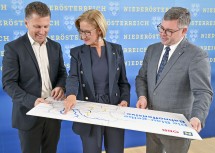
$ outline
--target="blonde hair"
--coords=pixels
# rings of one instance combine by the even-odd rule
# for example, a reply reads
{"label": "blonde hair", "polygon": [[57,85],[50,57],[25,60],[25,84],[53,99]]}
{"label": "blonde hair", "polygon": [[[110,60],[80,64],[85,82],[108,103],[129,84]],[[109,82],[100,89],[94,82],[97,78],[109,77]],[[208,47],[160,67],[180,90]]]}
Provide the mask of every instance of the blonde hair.
{"label": "blonde hair", "polygon": [[89,10],[85,12],[76,19],[75,24],[75,25],[78,31],[80,28],[80,23],[81,21],[85,21],[89,23],[90,24],[94,25],[97,29],[97,26],[101,31],[101,36],[103,39],[106,35],[107,29],[107,23],[104,16],[100,11],[94,9],[90,10]]}

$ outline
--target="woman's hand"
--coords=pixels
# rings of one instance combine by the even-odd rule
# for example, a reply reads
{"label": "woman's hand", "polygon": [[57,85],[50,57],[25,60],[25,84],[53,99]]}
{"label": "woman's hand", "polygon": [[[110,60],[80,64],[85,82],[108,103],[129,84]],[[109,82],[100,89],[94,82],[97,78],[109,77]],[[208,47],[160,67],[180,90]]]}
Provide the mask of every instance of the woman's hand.
{"label": "woman's hand", "polygon": [[69,111],[75,106],[76,102],[76,96],[74,95],[69,95],[64,101],[64,108],[65,106],[64,114],[65,114]]}

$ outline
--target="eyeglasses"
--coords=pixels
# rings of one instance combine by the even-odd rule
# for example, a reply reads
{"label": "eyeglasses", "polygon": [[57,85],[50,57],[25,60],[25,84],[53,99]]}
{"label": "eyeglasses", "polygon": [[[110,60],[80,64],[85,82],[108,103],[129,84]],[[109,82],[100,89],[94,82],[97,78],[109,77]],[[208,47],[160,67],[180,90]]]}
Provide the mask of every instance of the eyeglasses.
{"label": "eyeglasses", "polygon": [[168,36],[172,36],[172,34],[182,29],[183,28],[179,28],[179,29],[174,31],[169,29],[164,29],[162,25],[160,24],[156,26],[158,27],[157,28],[160,33],[164,33]]}
{"label": "eyeglasses", "polygon": [[91,36],[91,33],[95,30],[97,29],[94,29],[90,31],[83,31],[79,29],[78,31],[80,36]]}

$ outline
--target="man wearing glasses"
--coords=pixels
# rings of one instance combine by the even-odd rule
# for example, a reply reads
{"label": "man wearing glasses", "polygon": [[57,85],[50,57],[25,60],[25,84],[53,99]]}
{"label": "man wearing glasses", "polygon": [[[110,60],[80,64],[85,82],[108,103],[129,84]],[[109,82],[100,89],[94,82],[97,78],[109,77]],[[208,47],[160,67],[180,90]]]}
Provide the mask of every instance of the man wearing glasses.
{"label": "man wearing glasses", "polygon": [[[137,108],[163,111],[183,114],[190,122],[194,129],[198,132],[204,127],[206,117],[207,117],[212,98],[213,92],[211,86],[211,69],[207,53],[203,51],[203,50],[192,44],[185,38],[190,22],[190,13],[187,9],[179,7],[173,7],[166,12],[161,23],[157,27],[160,34],[161,42],[149,46],[146,52],[142,65],[136,78],[136,90],[138,98],[137,105],[136,103]],[[147,153],[187,153],[190,145],[190,139],[179,138],[157,134],[147,133],[147,140],[146,144],[147,148]]]}

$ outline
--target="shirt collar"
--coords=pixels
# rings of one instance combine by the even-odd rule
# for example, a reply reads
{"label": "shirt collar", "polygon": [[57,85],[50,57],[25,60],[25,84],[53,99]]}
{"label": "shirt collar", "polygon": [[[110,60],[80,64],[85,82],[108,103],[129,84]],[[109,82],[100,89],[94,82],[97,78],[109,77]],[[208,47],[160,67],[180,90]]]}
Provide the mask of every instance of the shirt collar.
{"label": "shirt collar", "polygon": [[[174,44],[170,46],[169,46],[172,51],[174,51],[182,40],[185,39],[183,38],[185,37],[181,38],[181,40],[175,44]],[[164,45],[164,49],[168,46]]]}
{"label": "shirt collar", "polygon": [[[28,33],[28,37],[30,41],[31,45],[33,45],[37,43],[39,43],[34,40],[33,39],[30,35],[28,31],[27,35]],[[46,44],[48,41],[47,37],[43,43],[44,44]]]}

